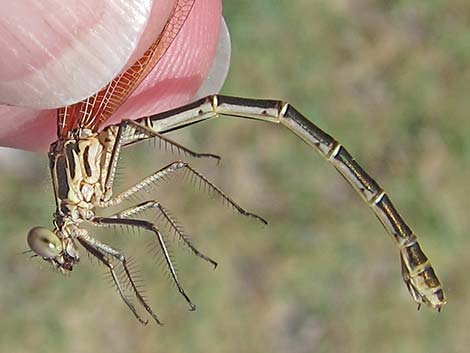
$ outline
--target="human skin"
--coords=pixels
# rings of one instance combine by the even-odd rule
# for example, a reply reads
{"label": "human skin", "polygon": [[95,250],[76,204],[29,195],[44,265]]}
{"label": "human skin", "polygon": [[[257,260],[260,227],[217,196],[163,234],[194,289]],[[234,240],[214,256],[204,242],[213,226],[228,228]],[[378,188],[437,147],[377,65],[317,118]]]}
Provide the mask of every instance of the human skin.
{"label": "human skin", "polygon": [[[56,108],[77,102],[95,93],[120,72],[134,62],[158,35],[167,19],[175,0],[142,0],[129,3],[125,0],[82,0],[65,4],[58,0],[43,0],[38,7],[31,6],[37,2],[20,0],[2,8],[6,11],[0,16],[0,104],[0,146],[5,146],[35,151],[45,151],[56,138]],[[133,94],[107,123],[115,123],[124,118],[137,118],[169,109],[189,102],[203,82],[211,67],[218,41],[221,16],[221,0],[196,0],[193,10],[173,43],[161,60]],[[21,25],[23,18],[33,18],[26,27]],[[134,14],[134,19],[129,20],[129,13]]]}

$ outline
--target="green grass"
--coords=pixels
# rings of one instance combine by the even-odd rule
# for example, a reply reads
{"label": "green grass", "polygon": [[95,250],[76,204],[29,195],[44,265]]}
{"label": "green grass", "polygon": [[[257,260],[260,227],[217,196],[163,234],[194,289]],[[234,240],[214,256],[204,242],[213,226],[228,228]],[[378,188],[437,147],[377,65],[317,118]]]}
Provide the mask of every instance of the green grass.
{"label": "green grass", "polygon": [[[106,233],[99,238],[119,246],[139,258],[150,301],[165,323],[164,328],[140,327],[103,277],[104,269],[85,258],[68,279],[17,254],[26,248],[25,235],[34,223],[50,224],[53,208],[45,155],[31,157],[31,170],[1,174],[0,230],[2,237],[0,272],[0,351],[21,352],[205,352],[401,352],[467,352],[469,344],[470,286],[466,269],[470,268],[470,249],[468,206],[470,170],[470,99],[470,54],[468,18],[470,3],[463,1],[400,1],[396,2],[348,1],[292,1],[243,0],[226,2],[224,12],[232,34],[233,60],[224,94],[288,100],[342,143],[391,195],[392,200],[416,233],[446,289],[449,303],[439,315],[423,307],[419,313],[401,281],[398,251],[375,218],[334,169],[291,134],[278,127],[242,121],[220,121],[196,126],[173,136],[193,149],[221,154],[223,161],[218,167],[205,161],[195,164],[243,206],[267,218],[271,224],[265,228],[237,216],[203,194],[176,183],[157,194],[195,237],[198,247],[221,262],[216,272],[185,251],[176,251],[179,271],[186,289],[199,309],[189,314],[186,304],[145,250],[149,234],[117,236]],[[151,160],[145,145],[123,161],[123,186],[160,165],[162,159]],[[149,170],[136,169],[146,164]]]}

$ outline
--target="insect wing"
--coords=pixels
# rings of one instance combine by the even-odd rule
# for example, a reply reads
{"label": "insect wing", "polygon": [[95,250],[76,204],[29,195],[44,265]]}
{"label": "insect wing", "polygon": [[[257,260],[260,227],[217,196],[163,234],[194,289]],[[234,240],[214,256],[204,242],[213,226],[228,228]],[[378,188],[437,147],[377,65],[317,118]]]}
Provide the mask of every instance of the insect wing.
{"label": "insect wing", "polygon": [[78,127],[88,128],[96,132],[102,124],[111,117],[111,116],[125,101],[163,56],[179,32],[189,15],[196,0],[177,0],[173,11],[159,36],[151,45],[143,55],[128,69],[119,75],[97,93],[82,101],[66,107],[59,108],[57,111],[57,134],[59,139],[67,137],[68,132]]}

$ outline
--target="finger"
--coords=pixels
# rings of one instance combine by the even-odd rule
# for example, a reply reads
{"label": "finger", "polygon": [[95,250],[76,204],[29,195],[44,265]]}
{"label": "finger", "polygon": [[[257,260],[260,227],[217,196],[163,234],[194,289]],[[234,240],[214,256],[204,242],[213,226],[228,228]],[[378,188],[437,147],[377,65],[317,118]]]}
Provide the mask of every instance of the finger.
{"label": "finger", "polygon": [[204,81],[211,68],[216,51],[219,35],[221,19],[221,4],[219,0],[198,0],[179,35],[174,41],[163,58],[126,102],[106,124],[118,122],[124,118],[134,119],[180,106],[191,101],[197,91]]}
{"label": "finger", "polygon": [[154,32],[153,37],[160,33],[173,5],[174,0],[158,0],[153,3],[145,0],[138,0],[130,2],[123,0],[94,0],[74,1],[46,0],[39,1],[17,0],[6,5],[0,16],[0,87],[0,103],[40,109],[58,107],[68,105],[87,97],[101,88],[120,71],[135,51],[144,30]]}
{"label": "finger", "polygon": [[220,25],[219,36],[215,56],[212,62],[210,70],[202,84],[192,99],[196,100],[209,95],[219,93],[223,86],[229,71],[231,56],[231,42],[230,35],[227,24],[222,16]]}
{"label": "finger", "polygon": [[[218,36],[221,8],[220,0],[198,0],[193,10],[177,38],[163,58],[135,94],[118,113],[116,119],[122,118],[125,113],[136,117],[143,112],[154,113],[189,101],[196,91],[209,70],[215,51]],[[0,145],[32,150],[45,150],[55,138],[55,110],[45,111],[34,111],[25,109],[6,107],[0,107],[0,118],[2,125],[0,132]]]}

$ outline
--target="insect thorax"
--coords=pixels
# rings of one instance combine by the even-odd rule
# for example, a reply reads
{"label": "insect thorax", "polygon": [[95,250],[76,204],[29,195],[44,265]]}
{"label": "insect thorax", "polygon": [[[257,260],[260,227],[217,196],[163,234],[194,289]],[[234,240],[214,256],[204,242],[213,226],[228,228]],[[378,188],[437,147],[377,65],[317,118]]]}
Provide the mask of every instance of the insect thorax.
{"label": "insect thorax", "polygon": [[80,130],[75,133],[73,137],[63,140],[59,140],[52,144],[49,152],[50,166],[57,207],[58,214],[70,216],[74,220],[86,219],[94,215],[93,209],[101,201],[104,190],[104,180],[105,176],[102,171],[107,163],[106,153],[102,153],[106,148],[100,140],[100,135],[89,130]]}

